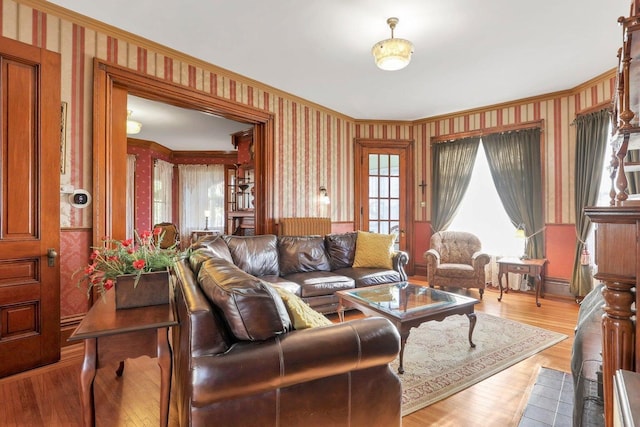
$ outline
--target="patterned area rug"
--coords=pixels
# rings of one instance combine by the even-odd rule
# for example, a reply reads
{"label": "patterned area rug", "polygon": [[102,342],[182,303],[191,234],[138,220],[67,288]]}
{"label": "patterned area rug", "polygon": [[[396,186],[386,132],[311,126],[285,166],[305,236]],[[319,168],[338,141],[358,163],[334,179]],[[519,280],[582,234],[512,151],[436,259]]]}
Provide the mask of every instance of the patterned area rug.
{"label": "patterned area rug", "polygon": [[[566,335],[482,313],[477,313],[477,321],[473,336],[475,348],[471,348],[468,341],[469,320],[466,316],[454,315],[441,322],[434,321],[425,323],[411,330],[405,349],[404,360],[405,373],[400,376],[403,388],[402,411],[403,416],[430,405],[497,373],[565,339]],[[393,369],[397,371],[398,360],[392,363]]]}

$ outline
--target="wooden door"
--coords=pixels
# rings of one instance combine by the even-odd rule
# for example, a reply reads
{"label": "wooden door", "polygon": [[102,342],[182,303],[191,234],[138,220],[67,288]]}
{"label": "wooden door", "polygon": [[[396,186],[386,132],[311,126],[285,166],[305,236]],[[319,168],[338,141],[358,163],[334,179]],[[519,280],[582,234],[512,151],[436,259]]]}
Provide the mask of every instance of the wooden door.
{"label": "wooden door", "polygon": [[[413,192],[409,177],[408,169],[412,162],[412,141],[394,141],[356,140],[356,147],[356,195],[357,229],[379,233],[396,234],[396,249],[410,252],[412,240],[406,238],[411,235],[412,224],[408,216],[412,209]],[[411,266],[407,266],[407,273],[413,272]]]}
{"label": "wooden door", "polygon": [[60,58],[58,54],[8,39],[0,37],[0,146],[0,378],[9,375],[60,360],[60,294],[59,277],[60,193]]}

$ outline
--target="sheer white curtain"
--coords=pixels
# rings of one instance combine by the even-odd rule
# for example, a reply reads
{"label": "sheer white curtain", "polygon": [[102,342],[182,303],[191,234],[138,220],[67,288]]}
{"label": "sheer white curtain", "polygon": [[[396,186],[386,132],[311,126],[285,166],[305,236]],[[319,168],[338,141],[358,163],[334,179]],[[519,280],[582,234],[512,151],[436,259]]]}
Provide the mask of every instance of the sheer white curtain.
{"label": "sheer white curtain", "polygon": [[203,230],[205,226],[205,210],[209,213],[207,226],[209,230],[224,232],[224,165],[178,165],[180,188],[180,223],[181,241],[186,242],[190,241],[190,236],[193,230]]}
{"label": "sheer white curtain", "polygon": [[153,209],[152,224],[157,224],[163,222],[173,222],[172,211],[172,193],[173,171],[173,164],[164,161],[157,158],[154,163],[153,180]]}
{"label": "sheer white curtain", "polygon": [[133,238],[134,234],[135,220],[135,178],[136,160],[136,156],[132,154],[127,154],[127,169],[126,192],[126,238]]}

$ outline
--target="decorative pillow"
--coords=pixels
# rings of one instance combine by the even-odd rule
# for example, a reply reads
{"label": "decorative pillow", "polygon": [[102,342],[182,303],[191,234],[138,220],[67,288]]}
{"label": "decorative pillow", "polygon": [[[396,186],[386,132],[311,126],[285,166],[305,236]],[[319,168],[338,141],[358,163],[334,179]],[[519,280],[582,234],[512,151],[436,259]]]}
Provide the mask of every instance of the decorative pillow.
{"label": "decorative pillow", "polygon": [[221,312],[230,330],[237,340],[255,341],[268,339],[291,330],[291,320],[282,299],[272,286],[261,280],[244,272],[230,262],[221,259],[211,258],[202,264],[198,277],[198,281],[202,290],[209,299]]}
{"label": "decorative pillow", "polygon": [[293,327],[297,330],[321,326],[331,325],[333,323],[323,315],[312,308],[296,295],[285,289],[276,286],[272,287],[277,291],[285,305],[288,313],[293,323]]}
{"label": "decorative pillow", "polygon": [[280,236],[278,240],[279,270],[282,277],[290,274],[317,271],[330,271],[331,267],[325,251],[324,240],[321,236]]}
{"label": "decorative pillow", "polygon": [[356,248],[353,267],[380,268],[393,269],[392,259],[393,253],[393,247],[395,239],[394,235],[372,233],[366,232],[358,231],[356,243]]}
{"label": "decorative pillow", "polygon": [[347,233],[325,235],[325,243],[332,271],[338,269],[351,267],[354,261],[357,233],[355,232],[349,232]]}

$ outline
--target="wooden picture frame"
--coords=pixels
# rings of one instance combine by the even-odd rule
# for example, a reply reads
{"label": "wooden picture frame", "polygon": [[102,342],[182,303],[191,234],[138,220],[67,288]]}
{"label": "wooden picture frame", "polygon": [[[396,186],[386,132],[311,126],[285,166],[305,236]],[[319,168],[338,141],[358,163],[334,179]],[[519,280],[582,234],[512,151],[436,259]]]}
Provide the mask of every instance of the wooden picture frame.
{"label": "wooden picture frame", "polygon": [[66,173],[66,133],[67,111],[67,102],[62,102],[61,105],[60,135],[60,174],[63,175]]}

